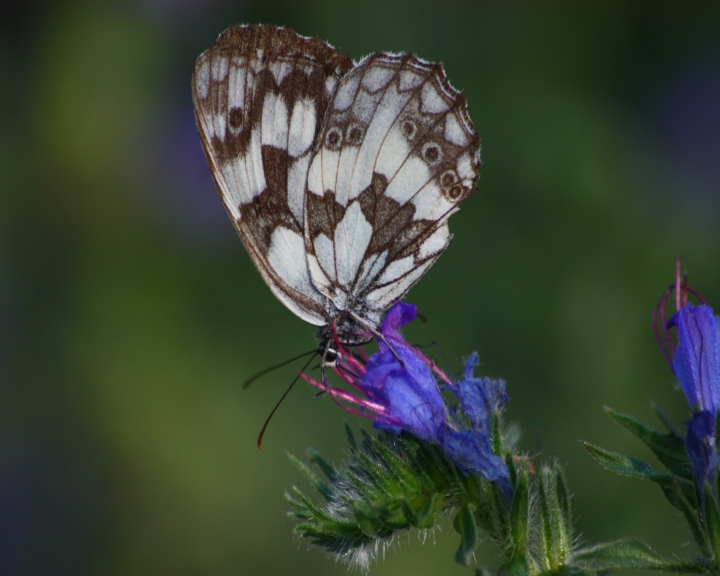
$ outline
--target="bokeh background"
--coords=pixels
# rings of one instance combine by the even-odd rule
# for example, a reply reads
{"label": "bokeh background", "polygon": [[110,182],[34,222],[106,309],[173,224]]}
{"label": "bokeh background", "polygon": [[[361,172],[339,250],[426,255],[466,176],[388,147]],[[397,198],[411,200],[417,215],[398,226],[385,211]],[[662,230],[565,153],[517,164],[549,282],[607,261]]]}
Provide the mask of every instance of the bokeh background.
{"label": "bokeh background", "polygon": [[[455,237],[448,251],[408,296],[430,320],[405,331],[418,344],[437,341],[453,369],[477,349],[483,374],[507,379],[511,402],[507,415],[524,429],[522,448],[540,460],[557,456],[567,467],[579,529],[587,542],[635,535],[666,554],[692,554],[691,537],[655,488],[602,471],[583,451],[579,439],[650,458],[633,439],[621,431],[601,412],[604,404],[654,422],[651,401],[658,401],[679,424],[688,410],[653,339],[648,318],[658,295],[673,278],[675,256],[682,255],[693,285],[720,306],[720,4],[663,2],[516,2],[399,0],[89,0],[6,4],[0,20],[0,573],[4,575],[125,575],[346,574],[345,568],[293,540],[282,493],[293,484],[308,487],[285,457],[313,446],[339,462],[343,456],[343,424],[349,417],[304,385],[296,387],[272,422],[261,453],[254,442],[268,413],[294,375],[292,366],[276,372],[246,391],[239,386],[247,375],[314,346],[313,330],[275,300],[251,264],[216,195],[194,126],[189,83],[194,60],[229,25],[240,22],[281,24],[326,40],[357,58],[378,50],[409,51],[444,63],[450,80],[468,96],[470,113],[484,141],[480,189],[450,222]],[[372,574],[469,574],[451,561],[457,537],[448,523],[422,544],[415,535],[401,537]],[[495,553],[487,546],[477,560],[493,565]]]}

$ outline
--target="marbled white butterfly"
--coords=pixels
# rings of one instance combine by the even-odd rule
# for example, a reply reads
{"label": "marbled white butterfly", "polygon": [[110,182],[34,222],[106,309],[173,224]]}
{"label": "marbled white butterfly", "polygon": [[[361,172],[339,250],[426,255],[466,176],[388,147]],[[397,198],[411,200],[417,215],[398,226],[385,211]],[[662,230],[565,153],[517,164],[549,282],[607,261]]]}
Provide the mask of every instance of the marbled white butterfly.
{"label": "marbled white butterfly", "polygon": [[409,290],[444,251],[450,239],[447,221],[457,205],[474,191],[478,176],[480,140],[466,111],[466,99],[447,83],[442,67],[408,54],[375,53],[354,64],[348,56],[316,38],[301,37],[288,29],[259,25],[228,28],[197,60],[192,83],[196,121],[211,173],[226,209],[254,264],[274,294],[297,316],[316,326],[326,354],[334,332],[341,343],[352,345],[367,342],[374,336],[385,312]]}

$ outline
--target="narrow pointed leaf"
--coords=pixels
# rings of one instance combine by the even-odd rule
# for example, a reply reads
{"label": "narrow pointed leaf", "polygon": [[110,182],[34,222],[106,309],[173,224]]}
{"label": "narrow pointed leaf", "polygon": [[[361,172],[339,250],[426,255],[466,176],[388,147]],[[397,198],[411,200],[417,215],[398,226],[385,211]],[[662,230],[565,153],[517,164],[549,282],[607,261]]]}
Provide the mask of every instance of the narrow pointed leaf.
{"label": "narrow pointed leaf", "polygon": [[575,550],[570,563],[572,569],[589,570],[594,572],[627,569],[639,569],[694,573],[705,572],[707,567],[700,563],[690,562],[667,561],[653,551],[645,543],[632,539],[625,539],[591,546]]}
{"label": "narrow pointed leaf", "polygon": [[312,462],[321,470],[331,484],[335,480],[336,476],[335,471],[332,465],[314,449],[311,448],[306,451],[310,457]]}
{"label": "narrow pointed leaf", "polygon": [[617,412],[609,408],[605,408],[606,413],[624,428],[630,432],[646,445],[655,455],[658,459],[671,473],[687,479],[691,479],[691,470],[686,451],[684,439],[680,436],[673,433],[666,434],[656,431],[630,416]]}
{"label": "narrow pointed leaf", "polygon": [[567,532],[567,537],[569,542],[573,542],[573,532],[572,534],[573,522],[570,501],[570,497],[566,488],[567,484],[565,478],[564,471],[561,466],[556,464],[554,469],[556,482],[557,501],[563,517],[563,521]]}
{"label": "narrow pointed leaf", "polygon": [[554,542],[554,534],[553,515],[551,509],[551,501],[545,476],[541,470],[540,480],[538,484],[539,521],[539,544],[540,560],[542,567],[545,572],[553,572],[557,567],[557,559],[555,555]]}
{"label": "narrow pointed leaf", "polygon": [[331,492],[329,486],[320,480],[320,478],[305,464],[299,460],[293,455],[288,453],[287,455],[292,464],[303,474],[308,481],[325,499],[329,501],[331,497]]}
{"label": "narrow pointed leaf", "polygon": [[523,471],[520,476],[513,499],[510,518],[513,549],[513,557],[516,558],[524,557],[527,551],[528,535],[529,502],[528,489],[528,475],[527,471]]}
{"label": "narrow pointed leaf", "polygon": [[455,529],[461,536],[460,544],[455,555],[455,561],[464,566],[468,566],[473,558],[473,555],[478,543],[478,530],[474,515],[473,508],[469,505],[465,505],[457,513],[453,521],[453,525]]}
{"label": "narrow pointed leaf", "polygon": [[707,534],[713,557],[717,561],[720,557],[720,515],[718,512],[718,504],[716,499],[710,490],[710,486],[707,482],[705,485],[705,498],[704,515]]}
{"label": "narrow pointed leaf", "polygon": [[491,427],[491,437],[493,453],[495,456],[502,457],[503,453],[502,446],[502,436],[500,426],[500,418],[498,413],[494,413],[493,415]]}
{"label": "narrow pointed leaf", "polygon": [[662,484],[667,483],[672,483],[673,477],[667,474],[656,472],[651,466],[644,462],[637,459],[603,449],[587,442],[583,442],[584,446],[593,457],[602,465],[608,469],[624,475],[641,478],[645,478]]}
{"label": "narrow pointed leaf", "polygon": [[669,433],[675,436],[681,437],[682,435],[680,431],[677,428],[670,420],[659,405],[653,403],[652,406],[659,418],[663,424],[667,429]]}
{"label": "narrow pointed leaf", "polygon": [[[558,490],[558,477],[556,473],[557,466],[553,467],[544,464],[539,474],[538,499],[541,526],[540,543],[540,560],[544,570],[556,573],[562,572],[566,566],[572,548],[571,531],[567,525],[567,510],[560,504]],[[565,491],[563,486],[562,490],[564,495]]]}
{"label": "narrow pointed leaf", "polygon": [[509,474],[509,478],[511,486],[515,486],[517,481],[517,477],[518,471],[513,460],[513,454],[511,451],[507,451],[504,456],[506,466],[508,470]]}
{"label": "narrow pointed leaf", "polygon": [[357,444],[355,438],[349,423],[345,422],[344,427],[351,453],[357,451]]}
{"label": "narrow pointed leaf", "polygon": [[681,490],[676,483],[674,486],[667,486],[663,487],[663,491],[668,499],[676,508],[682,512],[696,542],[705,556],[711,556],[711,546],[708,537],[698,516],[694,494],[691,501],[685,495],[685,491]]}

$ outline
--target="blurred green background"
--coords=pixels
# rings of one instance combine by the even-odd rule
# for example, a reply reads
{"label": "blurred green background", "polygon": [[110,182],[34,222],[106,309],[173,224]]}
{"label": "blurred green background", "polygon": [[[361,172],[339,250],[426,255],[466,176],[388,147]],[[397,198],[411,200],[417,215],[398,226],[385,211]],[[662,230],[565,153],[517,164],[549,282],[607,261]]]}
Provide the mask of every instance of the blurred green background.
{"label": "blurred green background", "polygon": [[[295,373],[288,366],[244,391],[239,386],[246,375],[314,346],[313,330],[274,299],[251,264],[215,192],[194,126],[189,82],[195,58],[229,25],[242,22],[279,24],[322,38],[357,58],[378,50],[411,51],[444,64],[451,82],[466,93],[472,117],[484,141],[480,189],[450,221],[454,239],[447,252],[408,296],[430,321],[405,330],[411,342],[438,342],[455,369],[473,349],[480,353],[482,373],[507,379],[511,401],[507,415],[524,429],[523,448],[538,460],[558,456],[567,466],[579,528],[588,542],[624,536],[639,536],[664,553],[686,555],[691,537],[654,488],[604,472],[583,452],[579,438],[650,458],[601,412],[605,404],[653,422],[652,399],[681,424],[688,410],[653,339],[648,318],[658,295],[673,278],[675,255],[682,255],[692,284],[720,309],[720,4],[663,2],[512,2],[345,0],[102,0],[15,3],[0,15],[0,570],[0,574],[105,575],[346,574],[346,568],[293,541],[282,492],[293,483],[308,488],[284,455],[314,446],[338,462],[343,457],[343,413],[304,385],[297,387],[272,421],[262,453],[255,446],[257,431]],[[449,523],[422,544],[415,535],[401,537],[372,574],[469,574],[451,562],[457,538]],[[477,559],[493,564],[495,552],[488,546]]]}

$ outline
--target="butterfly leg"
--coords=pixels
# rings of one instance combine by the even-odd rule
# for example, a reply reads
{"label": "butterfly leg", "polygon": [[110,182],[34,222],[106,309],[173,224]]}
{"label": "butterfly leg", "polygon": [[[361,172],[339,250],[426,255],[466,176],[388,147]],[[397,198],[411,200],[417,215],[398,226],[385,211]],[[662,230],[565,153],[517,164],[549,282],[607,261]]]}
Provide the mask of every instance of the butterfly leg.
{"label": "butterfly leg", "polygon": [[395,349],[386,338],[383,334],[356,314],[350,310],[349,316],[359,324],[368,330],[374,336],[382,341],[388,348],[392,353],[394,357],[395,357],[404,369],[405,365],[403,361],[400,357]]}

